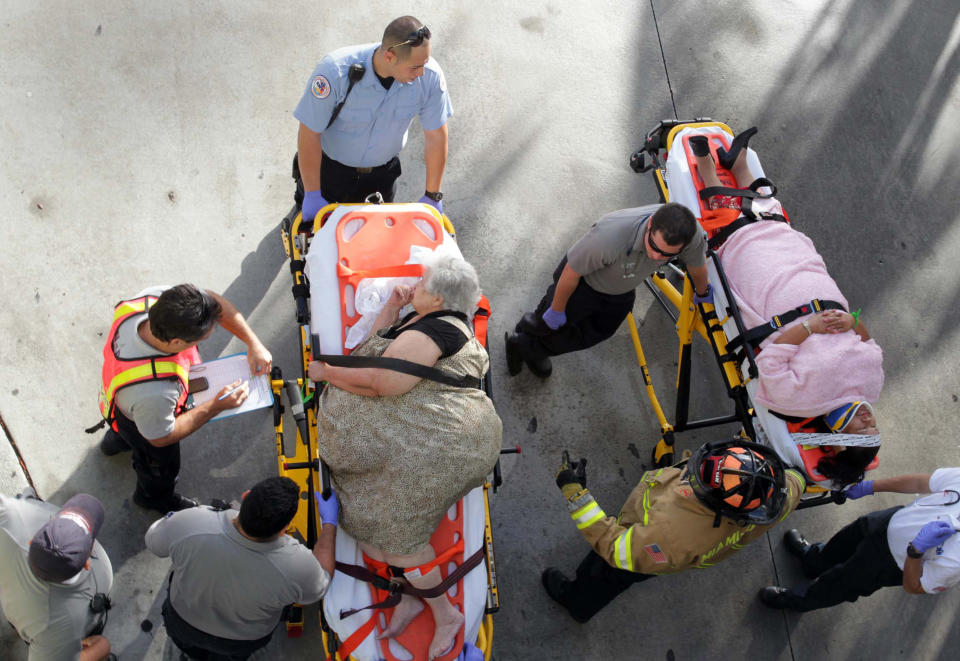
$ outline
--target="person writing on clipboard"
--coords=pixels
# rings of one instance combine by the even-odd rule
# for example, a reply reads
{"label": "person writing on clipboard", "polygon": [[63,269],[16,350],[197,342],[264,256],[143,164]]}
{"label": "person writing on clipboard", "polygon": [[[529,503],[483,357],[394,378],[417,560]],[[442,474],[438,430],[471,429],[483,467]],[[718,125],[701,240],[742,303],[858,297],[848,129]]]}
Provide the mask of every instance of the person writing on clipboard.
{"label": "person writing on clipboard", "polygon": [[132,499],[138,506],[164,513],[197,506],[198,502],[175,492],[175,484],[180,468],[180,442],[222,411],[241,406],[249,394],[248,383],[238,381],[226,387],[212,400],[188,409],[189,367],[200,362],[196,345],[210,334],[217,323],[246,344],[251,376],[269,374],[272,364],[271,355],[234,305],[216,293],[186,283],[172,287],[153,287],[117,304],[112,325],[104,346],[100,408],[105,421],[88,431],[92,432],[106,424],[110,427],[99,445],[107,457],[130,449],[137,482]]}

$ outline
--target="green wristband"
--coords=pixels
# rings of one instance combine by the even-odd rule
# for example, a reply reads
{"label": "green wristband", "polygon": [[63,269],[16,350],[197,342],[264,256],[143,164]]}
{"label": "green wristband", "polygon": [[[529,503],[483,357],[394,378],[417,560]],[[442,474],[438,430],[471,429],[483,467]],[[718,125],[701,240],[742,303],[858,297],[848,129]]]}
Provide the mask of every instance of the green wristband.
{"label": "green wristband", "polygon": [[860,320],[861,309],[859,307],[857,310],[851,313],[851,315],[855,320],[854,328],[858,327]]}

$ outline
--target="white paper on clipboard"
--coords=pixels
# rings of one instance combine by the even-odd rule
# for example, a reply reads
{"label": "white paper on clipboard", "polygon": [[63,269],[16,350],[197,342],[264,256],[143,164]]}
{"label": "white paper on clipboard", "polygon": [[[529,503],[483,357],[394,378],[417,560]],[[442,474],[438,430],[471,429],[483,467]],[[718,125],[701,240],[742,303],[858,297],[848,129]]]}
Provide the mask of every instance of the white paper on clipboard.
{"label": "white paper on clipboard", "polygon": [[241,406],[223,411],[212,418],[214,420],[228,417],[271,406],[273,402],[273,396],[268,375],[264,374],[255,377],[251,375],[246,353],[239,353],[205,362],[190,367],[189,374],[191,379],[202,377],[208,380],[208,389],[192,394],[194,404],[199,405],[216,398],[222,389],[240,379],[248,381],[250,391],[248,397]]}

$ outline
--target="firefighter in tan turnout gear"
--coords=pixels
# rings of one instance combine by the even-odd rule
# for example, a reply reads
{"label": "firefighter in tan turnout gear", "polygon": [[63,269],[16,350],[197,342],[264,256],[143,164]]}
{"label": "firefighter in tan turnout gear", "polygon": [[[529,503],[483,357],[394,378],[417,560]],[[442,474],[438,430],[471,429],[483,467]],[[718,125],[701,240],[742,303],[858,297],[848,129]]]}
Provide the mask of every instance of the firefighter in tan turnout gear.
{"label": "firefighter in tan turnout gear", "polygon": [[631,585],[657,575],[712,566],[741,549],[784,518],[798,506],[805,484],[802,474],[786,468],[773,451],[763,446],[740,440],[708,444],[700,447],[684,465],[646,471],[616,518],[607,515],[586,488],[585,459],[571,463],[566,452],[556,481],[567,501],[572,520],[593,548],[581,562],[572,581],[554,566],[542,573],[542,582],[549,595],[581,623],[587,621]]}

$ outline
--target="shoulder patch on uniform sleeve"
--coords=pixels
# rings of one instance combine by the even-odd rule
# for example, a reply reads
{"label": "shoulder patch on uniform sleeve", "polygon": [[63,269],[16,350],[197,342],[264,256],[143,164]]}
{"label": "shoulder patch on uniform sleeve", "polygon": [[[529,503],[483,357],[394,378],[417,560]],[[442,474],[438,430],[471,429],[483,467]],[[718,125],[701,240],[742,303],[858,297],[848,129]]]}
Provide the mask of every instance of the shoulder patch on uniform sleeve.
{"label": "shoulder patch on uniform sleeve", "polygon": [[667,558],[657,543],[643,546],[644,551],[653,559],[654,563],[659,564],[667,563]]}
{"label": "shoulder patch on uniform sleeve", "polygon": [[330,93],[330,84],[327,78],[322,75],[318,75],[311,81],[311,91],[314,97],[318,99],[324,99],[328,97]]}

